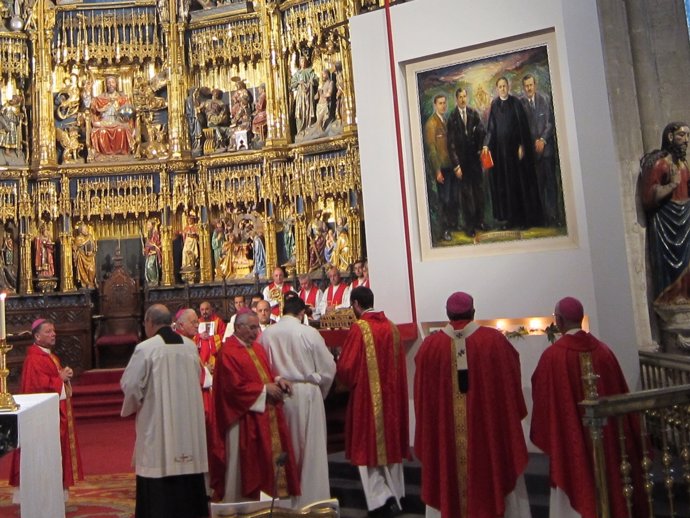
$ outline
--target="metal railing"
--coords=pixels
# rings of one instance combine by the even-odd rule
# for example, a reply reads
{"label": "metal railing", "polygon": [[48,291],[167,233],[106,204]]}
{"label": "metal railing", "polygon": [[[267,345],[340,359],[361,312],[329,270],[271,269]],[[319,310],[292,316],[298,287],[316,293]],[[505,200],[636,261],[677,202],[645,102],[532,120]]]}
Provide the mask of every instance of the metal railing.
{"label": "metal railing", "polygon": [[[591,436],[599,518],[610,518],[612,514],[607,472],[604,435],[606,423],[613,423],[617,435],[620,479],[621,487],[612,489],[622,493],[629,516],[667,516],[671,518],[689,515],[688,496],[690,492],[690,357],[641,352],[640,359],[643,390],[619,395],[599,398],[596,392],[597,375],[593,373],[591,364],[581,364],[586,398],[580,405],[584,412],[583,421]],[[625,435],[632,429],[626,423],[631,418],[640,437],[633,440]],[[633,501],[641,502],[643,495],[644,507],[633,514]]]}
{"label": "metal railing", "polygon": [[643,389],[652,389],[677,386],[690,384],[690,356],[677,355],[671,354],[648,352],[639,352],[641,380]]}

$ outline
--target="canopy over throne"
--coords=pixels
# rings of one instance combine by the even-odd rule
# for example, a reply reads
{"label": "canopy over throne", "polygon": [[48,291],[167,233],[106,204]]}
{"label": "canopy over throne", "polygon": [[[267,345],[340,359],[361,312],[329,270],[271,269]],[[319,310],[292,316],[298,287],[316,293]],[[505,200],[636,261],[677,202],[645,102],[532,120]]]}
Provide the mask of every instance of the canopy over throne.
{"label": "canopy over throne", "polygon": [[100,283],[100,314],[94,317],[97,321],[97,326],[94,344],[96,368],[100,368],[100,351],[101,347],[114,348],[127,348],[132,349],[141,339],[142,304],[141,300],[138,280],[134,279],[124,268],[122,255],[118,246],[113,261],[114,265],[112,273]]}

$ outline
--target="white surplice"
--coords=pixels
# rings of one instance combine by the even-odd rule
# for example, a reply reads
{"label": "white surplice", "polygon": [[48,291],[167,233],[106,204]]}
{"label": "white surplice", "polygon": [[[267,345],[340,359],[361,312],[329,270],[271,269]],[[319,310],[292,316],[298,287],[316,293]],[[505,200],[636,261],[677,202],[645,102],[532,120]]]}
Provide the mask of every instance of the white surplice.
{"label": "white surplice", "polygon": [[284,315],[279,322],[266,329],[259,338],[259,342],[264,346],[271,366],[281,377],[292,382],[292,395],[284,400],[284,411],[300,476],[302,495],[292,499],[292,507],[298,509],[311,503],[330,498],[327,449],[327,437],[325,412],[323,400],[326,396],[334,379],[336,368],[333,356],[318,331],[304,324],[292,315]]}
{"label": "white surplice", "polygon": [[121,378],[121,387],[124,393],[124,400],[121,413],[123,417],[136,413],[136,437],[134,461],[136,474],[143,477],[154,478],[202,473],[208,472],[206,436],[203,405],[200,382],[201,365],[195,344],[186,337],[183,344],[166,344],[161,336],[157,335],[138,344]]}

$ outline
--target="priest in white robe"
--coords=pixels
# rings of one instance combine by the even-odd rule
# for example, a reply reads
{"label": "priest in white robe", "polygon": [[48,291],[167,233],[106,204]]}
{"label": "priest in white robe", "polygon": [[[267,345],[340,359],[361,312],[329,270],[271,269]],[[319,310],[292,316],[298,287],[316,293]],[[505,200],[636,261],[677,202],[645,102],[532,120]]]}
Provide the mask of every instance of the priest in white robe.
{"label": "priest in white robe", "polygon": [[134,461],[136,476],[136,501],[135,518],[160,518],[174,516],[178,518],[199,518],[208,516],[208,502],[205,488],[204,475],[208,468],[204,411],[200,383],[201,365],[195,344],[190,340],[174,332],[171,327],[171,314],[165,306],[157,304],[150,307],[145,314],[144,327],[148,339],[138,344],[121,378],[124,400],[121,413],[123,417],[136,413],[136,437]]}
{"label": "priest in white robe", "polygon": [[272,369],[285,379],[292,383],[292,395],[284,400],[284,408],[300,478],[302,494],[291,499],[293,508],[298,509],[314,502],[330,498],[327,446],[327,436],[324,400],[334,380],[336,367],[333,356],[318,331],[302,323],[305,315],[306,303],[295,294],[285,297],[282,317],[279,322],[269,327],[261,334],[259,341],[265,348]]}

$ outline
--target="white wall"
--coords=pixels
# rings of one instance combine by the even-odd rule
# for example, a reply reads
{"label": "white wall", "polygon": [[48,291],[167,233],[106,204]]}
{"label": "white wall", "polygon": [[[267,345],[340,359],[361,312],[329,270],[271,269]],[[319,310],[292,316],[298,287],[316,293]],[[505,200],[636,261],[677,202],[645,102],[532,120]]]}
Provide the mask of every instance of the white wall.
{"label": "white wall", "polygon": [[[463,0],[417,0],[391,8],[392,27],[403,141],[404,188],[410,232],[411,269],[407,266],[402,195],[397,153],[385,15],[383,10],[355,17],[350,21],[369,265],[377,306],[396,322],[444,320],[444,301],[452,291],[461,290],[473,293],[478,319],[505,318],[551,315],[555,301],[568,294],[580,298],[589,314],[591,330],[615,349],[630,382],[637,383],[637,347],[624,239],[624,226],[616,168],[595,0],[495,0],[485,4]],[[576,222],[568,222],[576,244],[568,248],[493,255],[459,254],[457,258],[422,261],[420,247],[404,66],[405,62],[555,27],[557,60],[564,104],[564,119],[559,127],[559,139],[567,141],[560,153],[569,166],[572,188],[571,200]],[[413,315],[408,277],[411,271],[417,314]]]}

